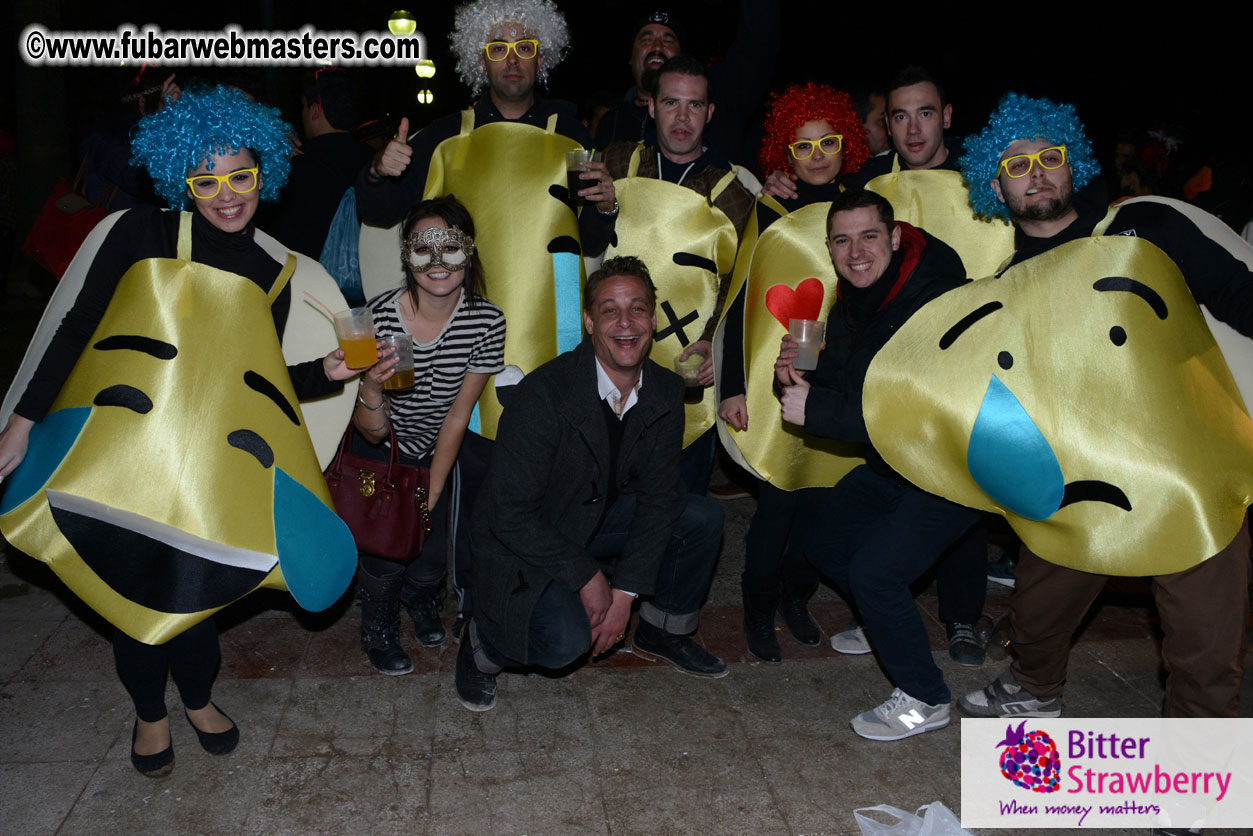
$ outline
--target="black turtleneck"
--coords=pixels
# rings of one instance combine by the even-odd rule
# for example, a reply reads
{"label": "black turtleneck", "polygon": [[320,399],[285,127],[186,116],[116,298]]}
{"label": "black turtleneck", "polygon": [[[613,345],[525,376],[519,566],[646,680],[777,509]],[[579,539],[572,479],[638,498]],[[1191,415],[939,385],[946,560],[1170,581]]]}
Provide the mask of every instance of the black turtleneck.
{"label": "black turtleneck", "polygon": [[[1132,236],[1145,239],[1159,248],[1178,266],[1195,300],[1216,317],[1246,336],[1253,337],[1253,272],[1221,244],[1212,239],[1189,218],[1174,207],[1160,201],[1122,204],[1103,234]],[[1016,235],[1016,250],[1011,263],[1016,264],[1066,243],[1089,236],[1108,211],[1102,204],[1088,196],[1093,190],[1092,184],[1076,193],[1074,203],[1079,217],[1059,233],[1047,238],[1035,238],[1018,231]]]}
{"label": "black turtleneck", "polygon": [[813,203],[833,201],[839,194],[841,190],[841,178],[837,177],[836,179],[828,183],[820,185],[812,185],[802,180],[795,181],[794,185],[798,193],[797,197],[788,199],[776,198],[783,207],[790,213]]}
{"label": "black turtleneck", "polygon": [[[120,279],[135,262],[150,258],[176,258],[180,212],[163,212],[148,206],[132,208],[116,222],[91,263],[81,290],[50,343],[15,412],[37,422],[45,416],[109,306]],[[192,212],[192,257],[197,262],[248,278],[268,293],[283,268],[254,241],[252,225],[237,234],[220,231],[196,211]],[[306,398],[337,391],[341,384],[327,380],[319,359],[289,367],[297,397]],[[291,289],[289,284],[272,304],[276,333],[282,337],[290,307]]]}

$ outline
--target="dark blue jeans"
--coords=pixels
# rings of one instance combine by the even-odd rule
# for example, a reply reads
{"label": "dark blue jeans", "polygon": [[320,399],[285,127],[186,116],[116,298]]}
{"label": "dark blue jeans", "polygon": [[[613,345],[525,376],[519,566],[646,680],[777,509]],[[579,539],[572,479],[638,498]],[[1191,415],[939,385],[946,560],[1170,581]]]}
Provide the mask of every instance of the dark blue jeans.
{"label": "dark blue jeans", "polygon": [[826,494],[806,549],[806,556],[821,573],[828,576],[856,603],[866,631],[893,684],[913,697],[931,704],[948,703],[952,698],[932,655],[925,627],[910,591],[910,584],[935,563],[942,553],[980,519],[977,512],[877,474],[865,465],[852,471]]}
{"label": "dark blue jeans", "polygon": [[[641,604],[640,618],[674,635],[695,632],[699,622],[699,610],[710,585],[716,563],[723,527],[723,510],[717,502],[706,497],[689,494],[683,513],[675,524],[659,570],[654,595]],[[488,659],[503,667],[530,665],[552,669],[566,667],[587,652],[591,642],[591,628],[579,595],[553,582],[548,585],[532,612],[528,637],[529,657],[525,660],[509,660],[485,642],[480,642]],[[624,494],[607,511],[599,531],[587,547],[612,583],[614,564],[626,543],[628,529],[634,514],[636,497]]]}
{"label": "dark blue jeans", "polygon": [[681,451],[680,458],[680,476],[688,492],[700,496],[707,496],[712,469],[715,458],[717,444],[716,429],[712,427]]}

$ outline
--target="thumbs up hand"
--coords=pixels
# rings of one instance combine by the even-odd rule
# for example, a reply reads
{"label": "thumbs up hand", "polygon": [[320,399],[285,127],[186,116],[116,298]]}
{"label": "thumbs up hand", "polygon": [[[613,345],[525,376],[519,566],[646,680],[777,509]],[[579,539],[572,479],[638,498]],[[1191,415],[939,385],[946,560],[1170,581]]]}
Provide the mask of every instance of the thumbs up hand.
{"label": "thumbs up hand", "polygon": [[385,176],[393,177],[400,176],[410,164],[412,156],[412,149],[407,143],[409,123],[407,117],[402,117],[399,126],[397,136],[391,140],[375,157],[371,165],[370,172],[371,176],[378,178]]}

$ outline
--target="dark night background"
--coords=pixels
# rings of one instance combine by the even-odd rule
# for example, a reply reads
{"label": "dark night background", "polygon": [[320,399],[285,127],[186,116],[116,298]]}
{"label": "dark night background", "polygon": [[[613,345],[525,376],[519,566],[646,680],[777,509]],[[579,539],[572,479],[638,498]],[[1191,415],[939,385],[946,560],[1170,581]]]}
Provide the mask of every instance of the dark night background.
{"label": "dark night background", "polygon": [[[946,81],[955,108],[952,134],[977,130],[1001,93],[1011,89],[1076,102],[1106,167],[1117,131],[1123,127],[1184,126],[1172,131],[1187,137],[1186,156],[1231,150],[1248,139],[1249,117],[1244,23],[1195,4],[1168,8],[1170,18],[1150,19],[1145,6],[1060,4],[987,5],[963,22],[959,5],[898,4],[855,7],[832,2],[782,0],[783,38],[772,87],[777,90],[790,81],[819,80],[841,88],[881,85],[904,63],[921,63]],[[77,148],[93,111],[110,106],[121,71],[101,67],[31,68],[22,63],[16,47],[21,28],[34,21],[60,31],[113,30],[121,23],[157,24],[166,30],[214,30],[233,23],[247,30],[294,30],[309,22],[322,31],[382,31],[395,4],[371,2],[247,2],[192,3],[17,0],[9,9],[2,34],[11,49],[6,67],[12,82],[0,84],[0,127],[16,136],[21,179],[18,204],[20,236],[58,176],[71,176],[77,162]],[[575,101],[602,88],[620,95],[632,81],[627,68],[629,24],[646,4],[621,0],[559,1],[571,26],[573,50],[550,78],[549,95]],[[407,114],[415,126],[469,103],[446,49],[454,2],[424,2],[410,6],[439,70],[429,84],[421,85],[412,68],[357,68],[352,71],[367,100],[363,115],[395,119]],[[712,0],[670,3],[686,22],[689,52],[715,60],[734,38],[738,3]],[[299,126],[297,69],[250,68],[251,85]],[[197,75],[214,79],[221,71],[214,68],[177,68],[180,82]],[[423,85],[434,91],[434,105],[418,106],[414,95]]]}

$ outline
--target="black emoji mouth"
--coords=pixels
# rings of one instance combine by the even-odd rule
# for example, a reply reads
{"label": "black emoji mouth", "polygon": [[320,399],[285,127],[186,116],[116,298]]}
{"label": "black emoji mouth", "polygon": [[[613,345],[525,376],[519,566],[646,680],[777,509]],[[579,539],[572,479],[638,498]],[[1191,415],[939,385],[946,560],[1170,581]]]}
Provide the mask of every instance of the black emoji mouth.
{"label": "black emoji mouth", "polygon": [[115,592],[130,601],[156,611],[175,614],[196,612],[223,607],[256,588],[277,563],[277,556],[227,546],[203,539],[169,525],[61,491],[46,491],[51,512],[57,526],[87,566]]}
{"label": "black emoji mouth", "polygon": [[1131,511],[1132,507],[1130,501],[1122,490],[1113,484],[1097,480],[1082,480],[1068,483],[1064,487],[1063,498],[1058,509],[1076,503],[1086,501],[1102,502],[1113,505],[1127,511]]}

